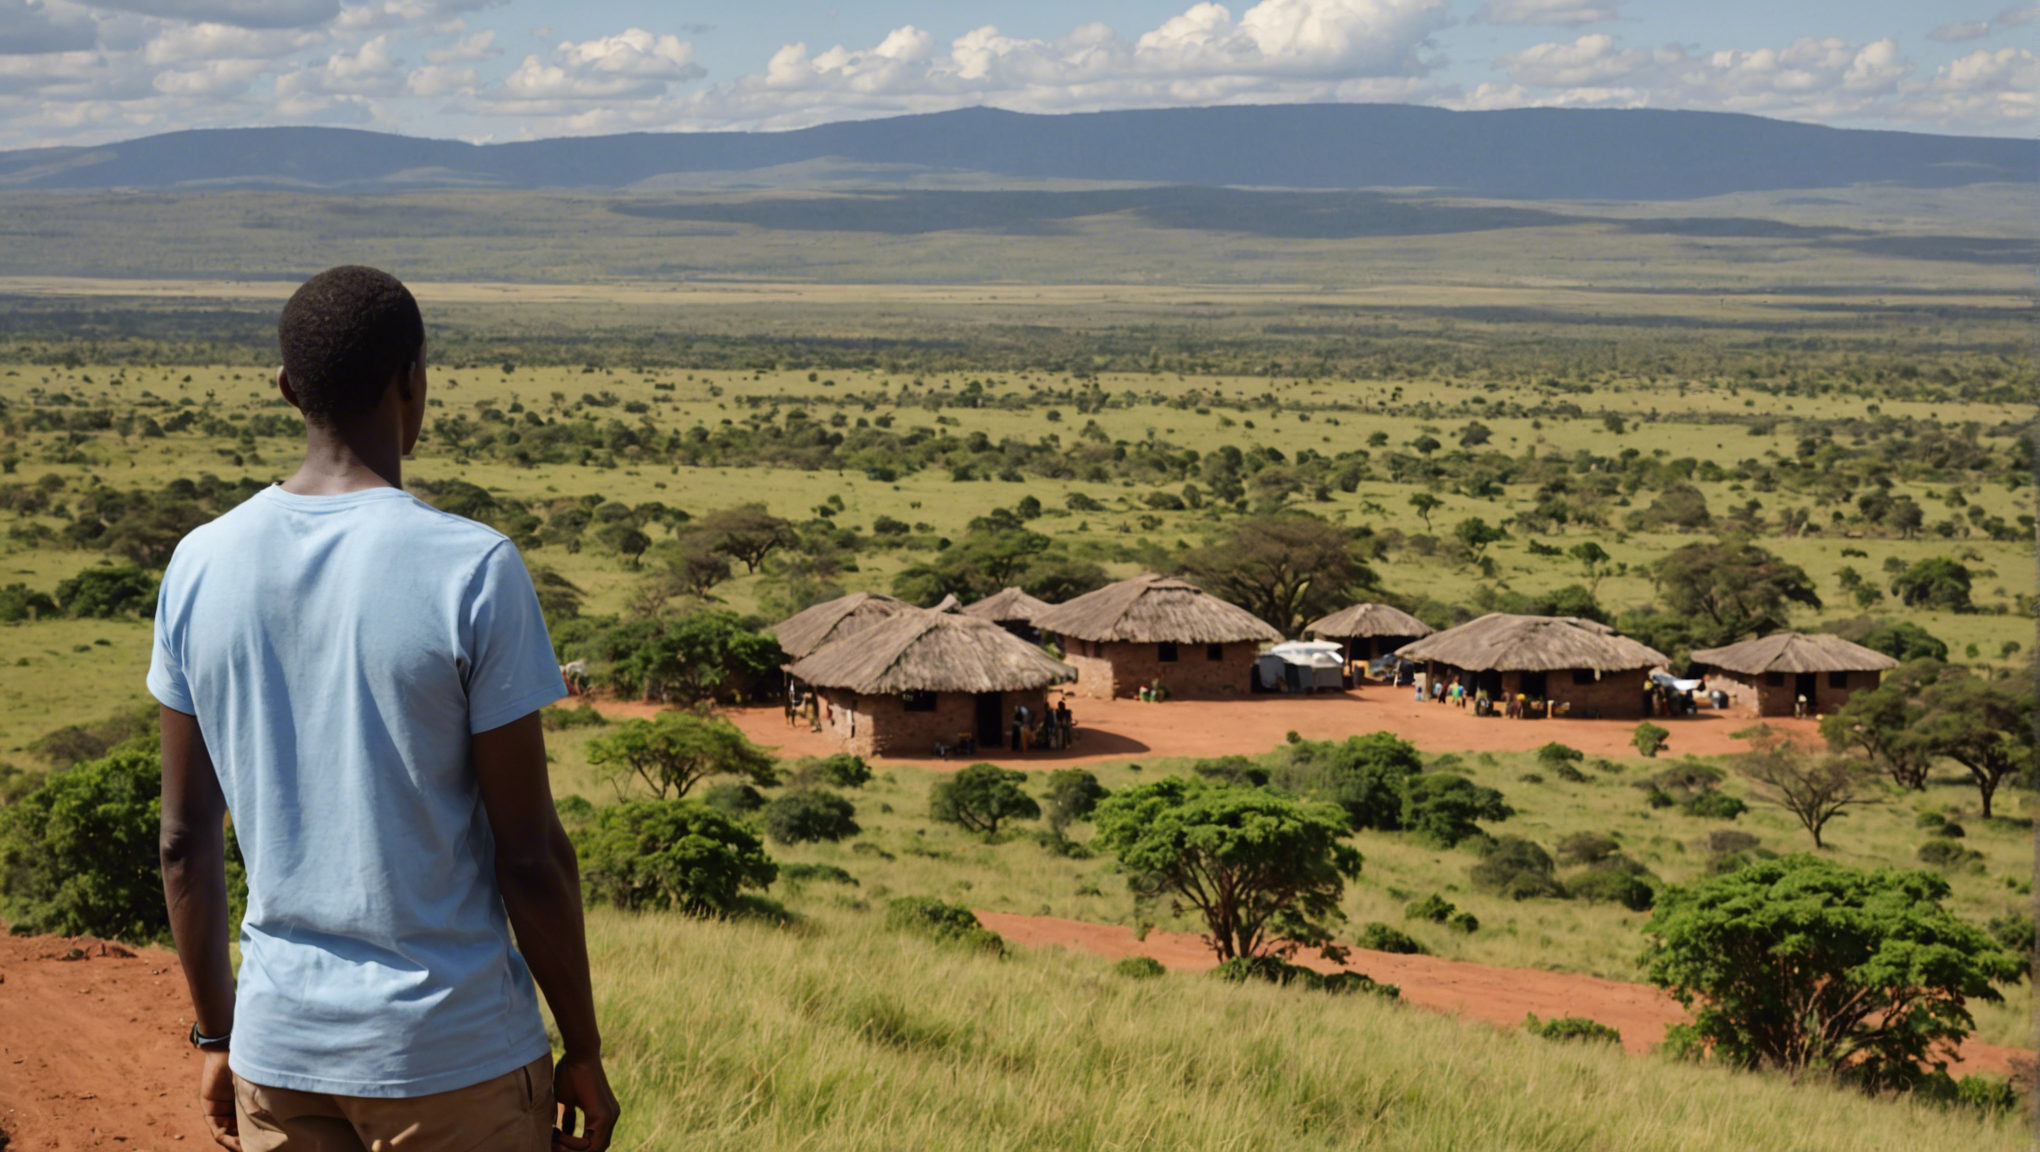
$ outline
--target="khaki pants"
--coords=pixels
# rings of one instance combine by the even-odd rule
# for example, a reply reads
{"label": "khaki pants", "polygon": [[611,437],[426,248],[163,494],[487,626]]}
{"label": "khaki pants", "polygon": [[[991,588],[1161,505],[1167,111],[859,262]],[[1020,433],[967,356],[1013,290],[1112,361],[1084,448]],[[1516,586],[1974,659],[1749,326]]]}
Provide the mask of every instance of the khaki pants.
{"label": "khaki pants", "polygon": [[552,1086],[552,1060],[549,1054],[511,1072],[466,1088],[412,1098],[374,1098],[303,1092],[257,1085],[235,1076],[236,1109],[244,1152],[549,1152],[556,1112]]}

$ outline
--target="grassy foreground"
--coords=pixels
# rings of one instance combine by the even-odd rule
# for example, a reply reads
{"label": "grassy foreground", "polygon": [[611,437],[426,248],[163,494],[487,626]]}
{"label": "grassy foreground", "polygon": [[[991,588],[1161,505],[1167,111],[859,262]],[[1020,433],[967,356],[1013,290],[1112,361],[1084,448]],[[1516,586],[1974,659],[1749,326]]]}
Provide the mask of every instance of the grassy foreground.
{"label": "grassy foreground", "polygon": [[1059,952],[1017,952],[1001,960],[884,931],[880,916],[830,889],[792,895],[805,920],[795,928],[595,911],[588,926],[611,1070],[626,1110],[616,1147],[787,1149],[1199,1149],[1620,1150],[1848,1152],[2018,1148],[2029,1139],[2018,1121],[1793,1086],[1777,1079],[1630,1058],[1609,1046],[1560,1045],[1373,1000],[1222,983],[1179,973],[1146,982],[1116,975],[1104,959]]}

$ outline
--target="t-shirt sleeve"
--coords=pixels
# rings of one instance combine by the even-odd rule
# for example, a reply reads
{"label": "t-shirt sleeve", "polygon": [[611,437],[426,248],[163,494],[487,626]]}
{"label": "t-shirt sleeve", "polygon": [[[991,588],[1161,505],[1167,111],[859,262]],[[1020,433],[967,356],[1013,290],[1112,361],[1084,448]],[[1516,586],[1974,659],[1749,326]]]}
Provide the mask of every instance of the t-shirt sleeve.
{"label": "t-shirt sleeve", "polygon": [[158,589],[158,600],[154,616],[152,656],[146,679],[147,690],[164,706],[188,715],[196,715],[196,710],[185,675],[178,636],[182,633],[174,614],[171,588],[176,569],[174,559]]}
{"label": "t-shirt sleeve", "polygon": [[471,582],[468,612],[470,665],[468,673],[469,733],[485,732],[514,721],[567,695],[532,581],[515,547],[506,540],[490,551]]}

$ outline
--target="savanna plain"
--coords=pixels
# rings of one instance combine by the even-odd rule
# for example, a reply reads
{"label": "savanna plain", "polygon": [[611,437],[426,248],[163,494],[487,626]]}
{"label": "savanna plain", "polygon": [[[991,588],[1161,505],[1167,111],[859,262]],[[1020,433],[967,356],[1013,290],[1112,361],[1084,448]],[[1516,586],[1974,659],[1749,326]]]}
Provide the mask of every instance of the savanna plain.
{"label": "savanna plain", "polygon": [[[1500,205],[1407,197],[1387,224],[1376,204],[1270,195],[1219,201],[1189,220],[1132,212],[1000,222],[959,192],[952,213],[903,219],[884,193],[294,196],[269,193],[0,195],[0,700],[0,801],[13,803],[132,735],[145,708],[153,580],[180,534],[293,469],[300,423],[274,390],[273,315],[299,278],[335,262],[377,263],[411,281],[429,320],[430,417],[406,484],[425,498],[512,535],[535,573],[562,658],[590,661],[599,713],[549,732],[555,794],[576,815],[651,793],[590,755],[649,688],[617,644],[713,612],[754,633],[817,601],[862,589],[926,604],[1019,583],[1055,600],[1140,571],[1195,572],[1246,524],[1304,518],[1333,534],[1352,563],[1321,597],[1394,603],[1441,628],[1495,610],[1598,615],[1683,661],[1700,636],[1665,560],[1693,546],[1757,548],[1804,580],[1777,608],[1789,626],[1930,651],[1997,685],[2031,677],[2035,609],[2030,288],[2016,199],[1986,187],[1929,192],[1851,189],[1653,205]],[[1943,1105],[1495,1028],[1391,1002],[1177,972],[1141,980],[1080,949],[975,950],[888,927],[889,901],[919,895],[974,909],[1185,933],[1202,922],[1136,895],[1088,825],[1017,820],[989,837],[929,817],[938,768],[881,760],[847,797],[861,831],[836,841],[768,845],[781,870],[748,916],[590,910],[596,985],[629,1148],[886,1149],[1979,1149],[2026,1145],[2031,1113]],[[1659,755],[1590,756],[1557,773],[1535,721],[1517,751],[1474,751],[1414,734],[1425,764],[1501,791],[1513,814],[1482,829],[1543,844],[1605,837],[1662,888],[1708,877],[1726,852],[1810,852],[1808,834],[1721,757]],[[1478,852],[1367,829],[1350,834],[1365,863],[1338,903],[1345,937],[1386,924],[1440,958],[1641,982],[1648,910],[1550,895],[1513,899],[1473,882]],[[1970,771],[1938,760],[1917,789],[1881,783],[1824,831],[1823,857],[1859,868],[1926,868],[1946,877],[1949,908],[1974,925],[2031,920],[2035,810],[2030,773],[2007,779],[1986,815]],[[2032,982],[1971,1005],[1978,1043],[2033,1048]],[[1668,769],[1694,770],[1744,807],[1725,817],[1647,802]],[[1107,790],[1198,771],[1188,756],[1087,764]],[[762,554],[712,548],[704,529],[765,523]],[[1404,914],[1433,894],[1478,920],[1471,933]],[[726,709],[753,705],[771,677],[708,691]],[[1279,767],[1285,745],[1210,748]],[[838,199],[821,226],[795,223],[816,198]]]}

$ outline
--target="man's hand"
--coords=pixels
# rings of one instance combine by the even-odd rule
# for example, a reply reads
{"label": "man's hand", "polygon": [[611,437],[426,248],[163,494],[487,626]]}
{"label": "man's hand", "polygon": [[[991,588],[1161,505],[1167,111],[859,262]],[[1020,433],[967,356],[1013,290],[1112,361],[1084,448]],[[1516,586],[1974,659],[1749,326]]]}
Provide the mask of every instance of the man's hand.
{"label": "man's hand", "polygon": [[242,1145],[239,1137],[235,1103],[235,1087],[226,1052],[205,1052],[203,1056],[199,1095],[208,1130],[217,1144],[234,1152],[241,1152]]}
{"label": "man's hand", "polygon": [[552,1144],[554,1152],[604,1152],[608,1147],[620,1109],[599,1058],[576,1058],[569,1056],[561,1059],[555,1067],[554,1094],[561,1111]]}

